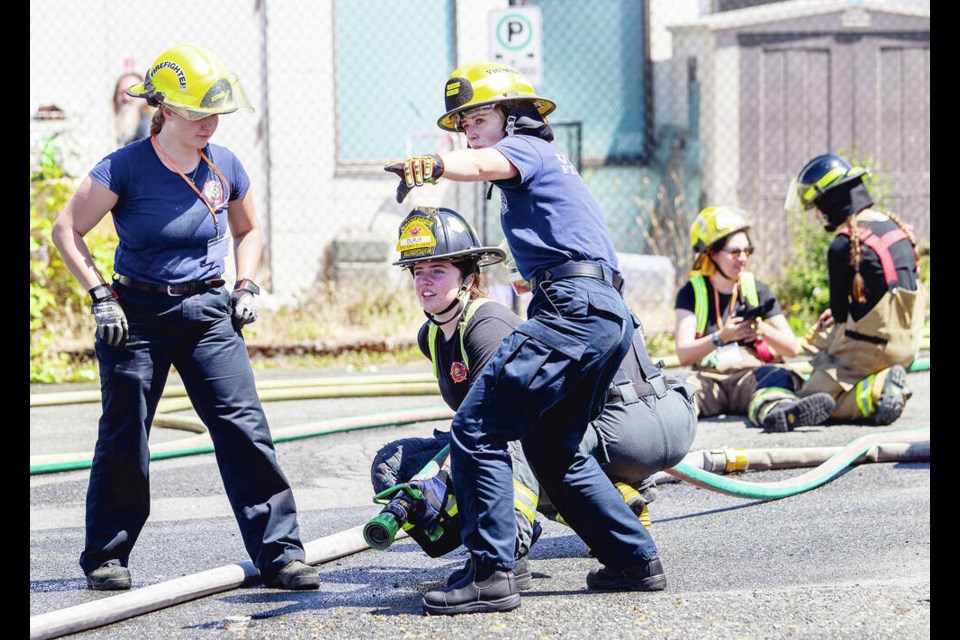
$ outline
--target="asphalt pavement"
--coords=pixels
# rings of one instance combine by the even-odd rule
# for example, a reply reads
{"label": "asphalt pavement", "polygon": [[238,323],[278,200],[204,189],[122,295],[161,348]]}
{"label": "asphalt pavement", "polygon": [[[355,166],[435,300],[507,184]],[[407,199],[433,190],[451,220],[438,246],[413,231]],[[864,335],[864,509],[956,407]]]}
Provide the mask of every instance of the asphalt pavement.
{"label": "asphalt pavement", "polygon": [[[88,468],[30,474],[30,637],[170,639],[443,638],[604,639],[931,638],[930,460],[850,463],[828,481],[780,500],[742,497],[670,478],[660,483],[658,497],[650,506],[652,529],[668,579],[667,590],[653,593],[600,593],[587,590],[584,576],[598,564],[570,528],[544,520],[544,534],[530,553],[534,587],[522,593],[522,607],[511,612],[447,617],[423,615],[419,599],[463,563],[462,549],[431,560],[408,538],[399,539],[385,552],[356,546],[357,530],[381,508],[372,502],[369,468],[374,454],[386,441],[447,427],[445,417],[407,423],[404,418],[444,411],[439,394],[289,399],[265,402],[281,465],[293,486],[299,508],[301,537],[318,561],[320,591],[289,592],[263,588],[253,574],[223,490],[212,452],[183,453],[201,436],[181,429],[155,427],[150,447],[182,452],[151,463],[152,513],[130,560],[134,588],[128,592],[89,592],[77,561],[84,538],[84,505]],[[692,451],[732,448],[759,451],[846,447],[866,436],[910,437],[931,427],[930,368],[907,374],[913,395],[900,419],[890,426],[838,425],[802,428],[786,434],[765,434],[733,416],[701,420]],[[87,402],[30,407],[30,464],[93,450],[100,405]],[[258,373],[258,380],[278,384],[326,376],[341,378],[429,373],[428,363],[368,371],[277,371]],[[820,467],[746,471],[726,476],[761,488],[789,484]],[[227,574],[227,582],[239,573],[244,583],[175,598],[172,587]],[[82,392],[90,386],[31,387],[31,394]]]}

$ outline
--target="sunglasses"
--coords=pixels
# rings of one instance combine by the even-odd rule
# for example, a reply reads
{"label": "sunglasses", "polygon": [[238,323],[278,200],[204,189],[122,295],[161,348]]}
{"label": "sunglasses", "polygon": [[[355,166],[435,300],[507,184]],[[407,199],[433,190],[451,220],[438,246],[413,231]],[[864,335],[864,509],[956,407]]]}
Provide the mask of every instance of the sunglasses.
{"label": "sunglasses", "polygon": [[747,247],[742,249],[723,249],[723,251],[729,254],[733,259],[739,258],[743,253],[746,257],[750,257],[754,250],[753,247]]}

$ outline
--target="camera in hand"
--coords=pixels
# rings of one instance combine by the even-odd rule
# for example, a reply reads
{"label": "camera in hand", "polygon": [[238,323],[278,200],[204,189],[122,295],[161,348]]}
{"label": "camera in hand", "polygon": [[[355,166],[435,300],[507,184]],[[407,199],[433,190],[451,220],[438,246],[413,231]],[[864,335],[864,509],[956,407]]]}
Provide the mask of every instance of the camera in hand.
{"label": "camera in hand", "polygon": [[746,304],[740,305],[736,313],[736,315],[747,321],[753,321],[759,318],[763,318],[772,308],[775,302],[774,298],[770,298],[766,302],[759,305],[752,305]]}

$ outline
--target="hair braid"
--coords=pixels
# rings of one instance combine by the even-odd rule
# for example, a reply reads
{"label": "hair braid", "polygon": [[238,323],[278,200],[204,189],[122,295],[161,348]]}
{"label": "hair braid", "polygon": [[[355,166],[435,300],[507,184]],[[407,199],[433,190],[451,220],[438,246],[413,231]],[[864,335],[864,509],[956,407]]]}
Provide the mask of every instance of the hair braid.
{"label": "hair braid", "polygon": [[165,118],[163,114],[163,110],[162,107],[155,110],[151,118],[150,127],[150,132],[151,136],[159,134],[163,127],[165,122]]}
{"label": "hair braid", "polygon": [[857,213],[855,213],[848,218],[847,224],[849,228],[852,246],[850,252],[850,265],[854,270],[854,274],[851,287],[851,296],[854,302],[862,304],[867,302],[864,280],[860,272],[863,251],[856,223]]}
{"label": "hair braid", "polygon": [[903,230],[912,244],[915,260],[915,267],[919,273],[919,269],[921,260],[920,250],[913,231],[912,226],[905,223],[896,215],[892,213],[886,212],[884,213]]}

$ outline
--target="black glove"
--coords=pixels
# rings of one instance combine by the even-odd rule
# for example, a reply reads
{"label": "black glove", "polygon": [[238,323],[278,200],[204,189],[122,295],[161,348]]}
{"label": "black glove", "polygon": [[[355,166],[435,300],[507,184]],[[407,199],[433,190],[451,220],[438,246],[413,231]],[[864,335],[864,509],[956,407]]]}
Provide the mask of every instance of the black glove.
{"label": "black glove", "polygon": [[112,288],[106,284],[101,284],[89,290],[93,302],[92,309],[97,325],[97,334],[107,345],[115,347],[123,347],[127,342],[129,335],[128,323],[124,312],[118,301],[118,297]]}
{"label": "black glove", "polygon": [[422,186],[426,183],[435,184],[437,179],[441,177],[444,172],[444,164],[439,154],[431,154],[424,156],[415,156],[400,162],[391,163],[384,166],[384,170],[397,174],[402,179],[397,188],[396,199],[398,203],[402,203],[410,190],[416,186]]}
{"label": "black glove", "polygon": [[243,279],[236,282],[234,289],[230,296],[230,302],[232,309],[232,318],[234,329],[239,330],[244,326],[255,321],[258,313],[258,304],[256,296],[260,295],[260,288],[251,279]]}

